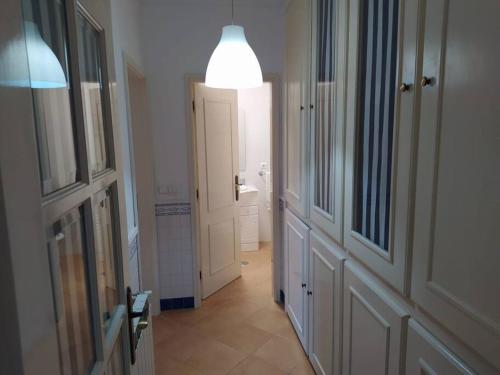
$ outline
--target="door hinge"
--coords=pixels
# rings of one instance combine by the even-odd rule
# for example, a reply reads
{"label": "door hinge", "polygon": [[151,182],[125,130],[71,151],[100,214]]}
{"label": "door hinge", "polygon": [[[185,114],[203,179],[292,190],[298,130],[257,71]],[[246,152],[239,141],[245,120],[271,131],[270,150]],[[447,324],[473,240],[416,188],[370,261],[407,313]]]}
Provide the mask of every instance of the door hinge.
{"label": "door hinge", "polygon": [[202,273],[203,272],[199,271],[199,275],[200,281],[202,278]]}
{"label": "door hinge", "polygon": [[194,113],[195,111],[195,100],[192,100],[192,109]]}

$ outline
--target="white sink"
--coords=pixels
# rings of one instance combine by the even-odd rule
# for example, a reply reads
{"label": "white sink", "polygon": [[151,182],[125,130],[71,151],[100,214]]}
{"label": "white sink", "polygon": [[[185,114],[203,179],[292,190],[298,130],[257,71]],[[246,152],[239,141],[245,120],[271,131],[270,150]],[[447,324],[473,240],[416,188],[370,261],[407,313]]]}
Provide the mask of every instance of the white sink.
{"label": "white sink", "polygon": [[240,198],[239,200],[240,206],[248,206],[257,205],[258,203],[258,189],[253,186],[244,185],[240,186]]}

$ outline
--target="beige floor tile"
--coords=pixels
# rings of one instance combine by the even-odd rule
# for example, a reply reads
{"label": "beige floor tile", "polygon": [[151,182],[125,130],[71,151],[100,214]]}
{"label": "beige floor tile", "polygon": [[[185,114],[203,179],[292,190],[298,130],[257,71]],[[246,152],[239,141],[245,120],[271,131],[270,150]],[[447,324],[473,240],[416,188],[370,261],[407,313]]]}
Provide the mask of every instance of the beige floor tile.
{"label": "beige floor tile", "polygon": [[315,375],[315,373],[312,366],[306,358],[304,358],[301,362],[294,367],[290,372],[290,375]]}
{"label": "beige floor tile", "polygon": [[244,322],[253,326],[271,333],[274,333],[280,330],[285,328],[288,324],[288,318],[283,311],[272,310],[267,308],[262,308],[246,320]]}
{"label": "beige floor tile", "polygon": [[307,367],[307,358],[304,353],[282,306],[274,302],[272,297],[271,246],[265,246],[261,251],[242,253],[240,257],[250,263],[242,269],[242,276],[204,300],[200,308],[164,312],[153,320],[157,374],[162,375],[174,374],[179,375],[243,374],[278,375],[293,371],[295,375],[309,374],[311,369]]}
{"label": "beige floor tile", "polygon": [[175,335],[169,336],[155,344],[155,356],[158,357],[165,355],[172,357],[180,361],[184,361],[193,355],[194,352],[206,346],[209,340],[188,327],[183,327],[182,331],[178,331]]}
{"label": "beige floor tile", "polygon": [[277,336],[275,336],[255,352],[253,355],[277,367],[286,372],[291,370],[304,359],[305,355],[299,343]]}
{"label": "beige floor tile", "polygon": [[236,350],[224,344],[214,340],[209,340],[203,347],[199,347],[194,350],[192,354],[184,363],[208,375],[217,375],[226,374],[246,357],[247,355]]}
{"label": "beige floor tile", "polygon": [[274,366],[258,358],[251,356],[246,359],[229,372],[229,375],[285,375],[286,373]]}
{"label": "beige floor tile", "polygon": [[156,375],[203,375],[203,373],[196,370],[192,368],[173,358],[164,355],[156,359]]}
{"label": "beige floor tile", "polygon": [[273,336],[269,333],[244,323],[230,326],[227,330],[217,337],[217,340],[227,345],[244,353],[250,354],[252,353],[268,341]]}

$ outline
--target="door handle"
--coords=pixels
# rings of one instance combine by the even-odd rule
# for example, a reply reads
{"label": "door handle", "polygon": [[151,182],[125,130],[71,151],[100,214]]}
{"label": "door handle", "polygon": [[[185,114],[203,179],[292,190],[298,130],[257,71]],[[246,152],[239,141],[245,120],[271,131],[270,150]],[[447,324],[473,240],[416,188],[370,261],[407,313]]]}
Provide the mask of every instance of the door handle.
{"label": "door handle", "polygon": [[235,175],[235,193],[236,201],[239,201],[240,188],[239,177],[238,175]]}

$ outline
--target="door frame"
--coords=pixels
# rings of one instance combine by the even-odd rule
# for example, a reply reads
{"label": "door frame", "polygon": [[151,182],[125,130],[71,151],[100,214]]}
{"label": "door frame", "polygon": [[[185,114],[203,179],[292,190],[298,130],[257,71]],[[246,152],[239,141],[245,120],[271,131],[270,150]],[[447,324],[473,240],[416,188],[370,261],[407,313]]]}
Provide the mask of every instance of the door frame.
{"label": "door frame", "polygon": [[[122,57],[124,80],[124,85],[127,115],[126,124],[127,128],[131,169],[131,181],[133,189],[134,199],[133,203],[134,207],[135,225],[133,229],[128,233],[128,247],[134,238],[137,238],[138,244],[138,258],[139,278],[140,288],[143,290],[151,290],[153,297],[150,301],[154,315],[160,314],[160,290],[157,245],[156,218],[154,211],[155,194],[154,154],[152,159],[153,167],[153,190],[149,192],[139,191],[137,184],[136,173],[137,167],[135,159],[134,132],[134,123],[132,113],[133,109],[131,104],[130,87],[129,82],[130,76],[129,72],[132,72],[139,80],[143,81],[147,91],[148,89],[146,77],[142,70],[132,57],[124,51],[122,51]],[[140,210],[143,210],[147,212],[147,208],[139,206],[139,195],[144,195],[150,193],[153,204],[152,211],[154,226],[151,242],[153,246],[150,250],[143,246],[144,240],[144,229],[141,234]],[[149,102],[149,95],[146,99],[148,117],[144,120],[149,123],[152,137],[152,126]]]}
{"label": "door frame", "polygon": [[[273,297],[276,302],[280,302],[280,291],[282,290],[281,277],[282,252],[280,251],[282,242],[280,224],[281,213],[279,203],[280,193],[282,189],[281,170],[282,163],[281,152],[282,148],[281,141],[282,128],[281,123],[281,82],[279,74],[269,73],[263,73],[263,80],[272,84],[271,144],[271,164],[273,187],[272,200],[273,226],[272,275],[273,282],[272,291]],[[196,192],[198,183],[197,179],[195,118],[193,114],[194,84],[205,82],[205,74],[185,74],[185,93],[187,140],[191,217],[191,234],[193,253],[193,270],[194,302],[195,308],[200,307],[202,299],[200,274],[201,266],[201,253],[199,235],[199,212]]]}

